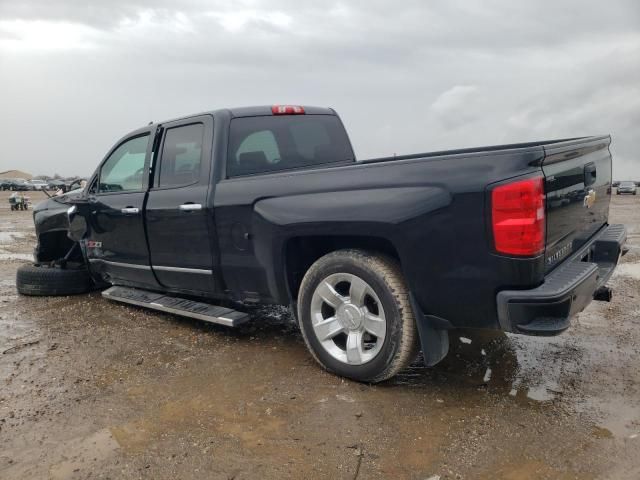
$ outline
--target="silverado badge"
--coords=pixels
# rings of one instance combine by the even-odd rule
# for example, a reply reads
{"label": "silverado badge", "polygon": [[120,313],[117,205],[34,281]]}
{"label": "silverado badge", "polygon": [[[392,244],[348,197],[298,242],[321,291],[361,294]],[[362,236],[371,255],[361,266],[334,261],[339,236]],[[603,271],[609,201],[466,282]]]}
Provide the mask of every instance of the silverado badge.
{"label": "silverado badge", "polygon": [[592,208],[596,201],[596,193],[592,188],[584,198],[583,201],[583,205],[587,208]]}

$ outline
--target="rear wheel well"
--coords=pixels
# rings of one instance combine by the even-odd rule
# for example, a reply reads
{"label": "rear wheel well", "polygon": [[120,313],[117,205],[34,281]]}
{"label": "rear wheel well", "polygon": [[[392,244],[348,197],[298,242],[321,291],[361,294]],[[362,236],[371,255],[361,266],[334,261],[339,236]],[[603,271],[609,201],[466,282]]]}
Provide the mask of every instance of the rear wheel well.
{"label": "rear wheel well", "polygon": [[285,249],[285,261],[287,286],[292,299],[297,299],[300,285],[305,274],[314,262],[323,256],[331,252],[344,249],[359,249],[383,254],[396,259],[400,264],[400,259],[397,251],[393,244],[387,239],[380,237],[348,236],[309,236],[292,238],[287,243]]}

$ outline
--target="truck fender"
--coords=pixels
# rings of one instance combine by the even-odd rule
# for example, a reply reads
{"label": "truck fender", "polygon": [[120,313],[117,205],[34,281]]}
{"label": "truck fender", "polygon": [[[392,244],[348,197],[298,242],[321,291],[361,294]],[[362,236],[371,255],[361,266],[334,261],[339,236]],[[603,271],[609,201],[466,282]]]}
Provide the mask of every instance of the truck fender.
{"label": "truck fender", "polygon": [[446,189],[436,186],[405,186],[407,187],[379,188],[313,193],[264,199],[257,202],[254,207],[256,212],[268,222],[281,226],[302,223],[336,222],[349,221],[397,224],[444,207],[451,203],[451,195]]}

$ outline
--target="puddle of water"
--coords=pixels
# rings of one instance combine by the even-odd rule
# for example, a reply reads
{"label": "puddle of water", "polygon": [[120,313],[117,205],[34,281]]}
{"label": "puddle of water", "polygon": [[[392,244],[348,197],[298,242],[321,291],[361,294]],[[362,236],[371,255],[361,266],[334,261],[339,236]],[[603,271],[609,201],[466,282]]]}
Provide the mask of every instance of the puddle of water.
{"label": "puddle of water", "polygon": [[539,385],[537,386],[533,386],[528,388],[526,392],[527,398],[538,402],[548,402],[554,400],[556,395],[548,389],[546,385]]}
{"label": "puddle of water", "polygon": [[580,366],[584,360],[582,350],[575,348],[572,337],[564,336],[550,338],[509,335],[509,340],[513,342],[516,359],[517,371],[514,377],[513,388],[523,393],[526,398],[538,402],[548,402],[556,400],[563,393],[565,381],[573,377],[580,370]]}
{"label": "puddle of water", "polygon": [[420,360],[398,375],[392,383],[418,388],[436,384],[458,389],[465,385],[472,389],[487,388],[491,394],[509,396],[519,404],[546,403],[556,401],[563,393],[563,385],[565,378],[570,377],[576,372],[581,361],[581,355],[572,345],[568,337],[557,337],[552,340],[548,339],[505,334],[500,332],[477,332],[466,332],[464,337],[467,341],[453,342],[449,355],[437,366],[430,368],[424,367]]}
{"label": "puddle of water", "polygon": [[15,287],[15,279],[13,278],[9,278],[5,279],[0,279],[0,287]]}
{"label": "puddle of water", "polygon": [[114,453],[119,447],[118,443],[108,428],[99,431],[88,437],[79,439],[74,439],[65,446],[65,451],[64,460],[51,466],[49,470],[49,478],[53,480],[61,480],[70,478],[76,474],[83,477],[88,473],[82,470],[106,459]]}
{"label": "puddle of water", "polygon": [[640,405],[632,405],[628,398],[620,395],[611,395],[605,399],[593,397],[586,397],[582,403],[578,405],[578,410],[587,412],[596,411],[599,418],[597,422],[599,431],[606,431],[612,436],[623,438],[628,438],[637,433],[640,426]]}
{"label": "puddle of water", "polygon": [[0,261],[5,260],[3,261],[10,260],[18,260],[33,261],[34,258],[32,254],[10,253],[0,253]]}
{"label": "puddle of water", "polygon": [[14,231],[0,231],[0,245],[11,244],[18,241],[26,236],[24,232]]}
{"label": "puddle of water", "polygon": [[622,276],[631,277],[640,280],[640,263],[623,263],[618,265],[614,273],[614,276]]}
{"label": "puddle of water", "polygon": [[594,427],[591,434],[596,438],[601,439],[608,439],[613,438],[613,435],[611,431],[605,428],[596,426],[597,427]]}
{"label": "puddle of water", "polygon": [[497,471],[493,468],[478,477],[484,479],[494,479],[498,478],[512,480],[541,479],[539,478],[562,480],[566,480],[576,478],[593,478],[589,475],[579,477],[573,472],[556,468],[542,461],[519,458],[514,461],[507,461],[503,466],[498,466]]}

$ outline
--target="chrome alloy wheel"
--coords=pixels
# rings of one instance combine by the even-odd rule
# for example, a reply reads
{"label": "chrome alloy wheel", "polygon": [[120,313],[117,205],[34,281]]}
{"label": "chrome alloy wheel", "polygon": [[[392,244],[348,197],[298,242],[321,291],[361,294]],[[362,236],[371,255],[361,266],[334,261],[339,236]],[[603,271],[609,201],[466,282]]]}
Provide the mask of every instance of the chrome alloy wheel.
{"label": "chrome alloy wheel", "polygon": [[374,359],[381,349],[385,339],[387,323],[381,302],[371,286],[358,276],[346,273],[337,273],[328,276],[320,282],[313,293],[311,301],[311,321],[315,335],[322,346],[332,357],[346,364],[353,365],[362,365]]}

